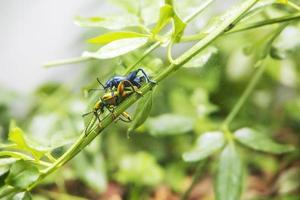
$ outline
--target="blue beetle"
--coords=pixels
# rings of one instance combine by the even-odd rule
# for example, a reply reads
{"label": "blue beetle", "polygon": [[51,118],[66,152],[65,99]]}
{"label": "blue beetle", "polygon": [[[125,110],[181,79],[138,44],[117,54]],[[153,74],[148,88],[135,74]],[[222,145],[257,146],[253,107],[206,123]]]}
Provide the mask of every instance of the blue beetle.
{"label": "blue beetle", "polygon": [[[115,76],[108,80],[103,86],[103,87],[106,91],[108,89],[112,90],[114,88],[118,88],[119,85],[122,81],[124,85],[126,87],[132,86],[136,86],[138,88],[140,88],[143,81],[154,83],[156,82],[151,80],[150,79],[149,77],[142,68],[140,68],[136,70],[131,72],[126,76]],[[143,75],[142,76],[138,76],[138,74],[140,71]]]}

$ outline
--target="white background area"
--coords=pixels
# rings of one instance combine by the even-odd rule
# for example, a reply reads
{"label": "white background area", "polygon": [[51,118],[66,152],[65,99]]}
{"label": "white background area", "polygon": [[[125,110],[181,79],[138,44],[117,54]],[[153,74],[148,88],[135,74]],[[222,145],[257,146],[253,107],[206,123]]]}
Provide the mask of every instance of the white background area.
{"label": "white background area", "polygon": [[22,93],[28,93],[42,82],[49,80],[55,80],[66,81],[75,76],[81,66],[79,65],[65,66],[45,69],[42,64],[49,61],[80,56],[84,47],[84,43],[81,37],[84,32],[83,28],[76,26],[73,22],[74,17],[78,15],[87,16],[102,15],[101,10],[109,11],[110,7],[103,4],[101,0],[49,0],[45,1],[37,0],[1,0],[0,5],[0,88],[10,88]]}

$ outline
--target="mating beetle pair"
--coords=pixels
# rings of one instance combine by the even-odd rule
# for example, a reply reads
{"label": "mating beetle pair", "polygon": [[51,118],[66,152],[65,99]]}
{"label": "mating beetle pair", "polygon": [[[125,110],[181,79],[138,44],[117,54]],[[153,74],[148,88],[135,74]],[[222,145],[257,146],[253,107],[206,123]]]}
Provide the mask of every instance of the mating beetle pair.
{"label": "mating beetle pair", "polygon": [[[93,110],[83,115],[84,116],[88,115],[93,113],[99,123],[99,126],[101,126],[101,120],[100,115],[104,113],[105,107],[109,112],[113,114],[113,117],[115,117],[114,111],[115,107],[119,105],[123,100],[129,96],[134,92],[140,94],[137,88],[140,88],[144,82],[156,83],[154,81],[150,80],[149,76],[145,72],[143,69],[140,68],[134,71],[133,71],[126,76],[115,76],[110,79],[103,85],[99,79],[97,78],[98,83],[102,86],[106,93],[101,97],[99,99],[94,105]],[[131,117],[124,111],[119,119],[125,122],[131,122]],[[140,71],[142,74],[141,76],[137,76]],[[85,132],[87,132],[87,130],[90,125],[88,125]],[[93,90],[99,90],[98,88]],[[121,118],[124,117],[125,119]]]}

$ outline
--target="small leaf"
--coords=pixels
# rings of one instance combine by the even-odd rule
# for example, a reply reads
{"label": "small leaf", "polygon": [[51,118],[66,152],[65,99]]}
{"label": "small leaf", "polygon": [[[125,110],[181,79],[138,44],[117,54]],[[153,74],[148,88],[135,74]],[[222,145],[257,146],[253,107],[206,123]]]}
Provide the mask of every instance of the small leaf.
{"label": "small leaf", "polygon": [[135,114],[132,121],[131,125],[128,130],[128,133],[130,133],[144,123],[148,117],[150,113],[152,106],[152,92],[150,92],[141,99],[138,104],[136,110]]}
{"label": "small leaf", "polygon": [[287,58],[288,54],[288,52],[284,50],[282,50],[273,46],[272,47],[270,51],[270,55],[273,59],[282,60],[286,58]]}
{"label": "small leaf", "polygon": [[30,145],[28,143],[24,137],[24,133],[20,128],[16,127],[11,129],[9,133],[8,139],[13,142],[18,146],[14,147],[25,151],[26,151],[30,152],[34,157],[34,158],[38,160],[47,152],[46,150],[42,150],[35,148],[34,148]]}
{"label": "small leaf", "polygon": [[172,135],[181,134],[187,133],[193,129],[194,121],[193,119],[185,116],[173,114],[165,114],[154,118],[150,118],[147,120],[146,127],[149,131],[151,135],[158,136]]}
{"label": "small leaf", "polygon": [[222,148],[225,142],[223,133],[218,131],[214,131],[216,132],[210,132],[204,133],[198,137],[195,147],[190,151],[183,154],[183,159],[188,162],[194,161],[198,161],[204,159],[212,154],[219,149]]}
{"label": "small leaf", "polygon": [[21,189],[25,189],[39,178],[39,172],[37,168],[32,164],[30,162],[22,161],[24,160],[20,160],[15,163],[14,163],[10,169],[9,175],[8,176],[5,181],[6,181],[6,183],[14,187]]}
{"label": "small leaf", "polygon": [[144,37],[137,37],[135,38],[130,38],[117,40],[110,43],[102,47],[96,52],[84,52],[82,56],[83,57],[89,57],[99,59],[107,59],[117,57],[124,54],[128,53],[146,44],[148,40],[148,38]]}
{"label": "small leaf", "polygon": [[17,193],[10,198],[10,200],[32,200],[32,198],[31,194],[27,191],[23,192]]}
{"label": "small leaf", "polygon": [[[280,174],[275,184],[273,182],[273,184],[280,195],[290,194],[297,193],[300,187],[300,181],[299,183],[300,175],[300,170],[299,166],[296,166],[292,167],[292,166],[287,169],[286,169],[282,172]],[[298,199],[299,195],[296,196],[298,197],[294,196],[297,198],[287,198],[287,200],[294,200]]]}
{"label": "small leaf", "polygon": [[10,165],[11,165],[17,161],[17,159],[13,158],[1,158],[0,161],[0,188],[5,184],[5,180],[9,173],[9,171]]}
{"label": "small leaf", "polygon": [[0,188],[4,186],[5,184],[5,180],[7,177],[9,173],[9,167],[0,167]]}
{"label": "small leaf", "polygon": [[289,145],[285,145],[279,144],[273,141],[264,134],[252,129],[248,128],[243,128],[238,130],[234,132],[234,134],[237,140],[246,146],[255,150],[272,153],[277,154],[286,153],[294,150],[294,147],[293,147]]}
{"label": "small leaf", "polygon": [[72,166],[74,167],[76,174],[81,181],[82,181],[97,192],[101,192],[105,191],[107,184],[105,168],[105,164],[103,158],[101,154],[99,154],[92,156],[92,154],[88,154],[84,152],[75,157],[75,158],[72,162]]}
{"label": "small leaf", "polygon": [[0,166],[10,165],[16,162],[18,159],[14,158],[0,158]]}
{"label": "small leaf", "polygon": [[79,16],[78,16],[74,19],[74,23],[79,26],[84,27],[91,28],[100,27],[105,28],[111,30],[115,30],[122,29],[128,27],[132,27],[139,26],[139,22],[137,17],[133,15],[127,14],[126,15],[122,14],[122,15],[115,16],[101,17],[91,17],[87,18]]}
{"label": "small leaf", "polygon": [[166,4],[160,8],[160,12],[159,19],[155,26],[152,30],[152,33],[155,35],[160,32],[161,29],[166,25],[167,25],[170,20],[173,16],[173,10],[172,6],[168,5],[170,4]]}
{"label": "small leaf", "polygon": [[1,158],[0,161],[0,188],[5,184],[5,180],[9,173],[9,169],[12,164],[18,160],[14,158]]}
{"label": "small leaf", "polygon": [[236,150],[233,143],[229,143],[225,148],[221,154],[218,166],[218,170],[216,180],[216,187],[215,191],[216,195],[216,200],[239,200],[240,198],[241,192],[243,185],[243,165],[239,155]]}
{"label": "small leaf", "polygon": [[186,24],[174,11],[173,21],[174,19],[174,26],[175,30],[172,37],[174,38],[172,39],[176,42],[180,41],[181,37],[182,36],[186,26]]}
{"label": "small leaf", "polygon": [[120,32],[111,32],[89,39],[87,42],[95,44],[106,44],[116,40],[118,40],[126,38],[143,37],[147,37],[147,35],[136,32],[129,32],[124,31]]}
{"label": "small leaf", "polygon": [[248,55],[253,54],[256,60],[259,61],[260,61],[264,59],[269,55],[272,48],[272,44],[274,43],[274,40],[278,38],[278,37],[285,28],[286,26],[286,24],[284,23],[272,32],[271,34],[267,35],[255,42],[252,42],[250,46],[246,47],[244,50],[245,54]]}
{"label": "small leaf", "polygon": [[153,156],[153,155],[150,154],[145,152],[140,152],[132,155],[126,154],[125,154],[119,162],[119,169],[117,173],[116,174],[116,178],[119,182],[124,183],[131,183],[135,184],[140,185],[154,186],[157,185],[163,181],[164,173],[164,172]]}

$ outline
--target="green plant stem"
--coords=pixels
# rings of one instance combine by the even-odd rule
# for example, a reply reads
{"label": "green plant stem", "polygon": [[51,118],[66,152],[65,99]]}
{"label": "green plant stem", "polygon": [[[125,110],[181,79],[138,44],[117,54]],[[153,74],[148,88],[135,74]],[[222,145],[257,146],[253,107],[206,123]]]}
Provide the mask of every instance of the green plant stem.
{"label": "green plant stem", "polygon": [[[237,25],[234,29],[226,30],[226,31],[225,35],[235,33],[253,29],[258,28],[264,26],[270,25],[278,23],[281,23],[294,20],[299,20],[300,18],[300,13],[290,15],[281,17],[270,19],[260,21],[246,24]],[[208,34],[206,33],[201,32],[199,33],[194,35],[186,36],[182,37],[180,41],[181,42],[191,42],[199,40],[203,38]]]}
{"label": "green plant stem", "polygon": [[18,189],[16,188],[14,188],[10,186],[4,185],[6,186],[1,187],[0,195],[0,199],[1,199],[13,193],[18,192]]}
{"label": "green plant stem", "polygon": [[52,165],[52,163],[40,160],[37,160],[33,158],[32,157],[22,153],[13,151],[1,151],[0,154],[0,156],[9,156],[15,158],[26,160],[36,164],[39,165],[48,167]]}
{"label": "green plant stem", "polygon": [[296,4],[290,1],[288,1],[288,5],[292,7],[298,11],[300,11],[300,6],[299,6]]}
{"label": "green plant stem", "polygon": [[[266,66],[263,62],[267,54],[264,57],[257,61],[255,65],[257,67],[259,67],[250,81],[242,95],[237,102],[234,107],[224,121],[221,127],[225,133],[231,135],[231,133],[229,129],[229,125],[236,116],[240,110],[243,105],[246,101],[253,90],[262,76],[263,73],[266,67]],[[271,37],[267,42],[266,40],[266,48],[269,49],[274,41],[276,39],[289,23],[287,22],[283,24],[282,24],[274,31],[272,36]],[[229,139],[233,139],[229,135]]]}
{"label": "green plant stem", "polygon": [[73,58],[60,60],[48,62],[43,64],[44,67],[52,67],[61,65],[72,64],[79,63],[87,61],[92,60],[92,58],[83,57],[79,57],[77,58]]}
{"label": "green plant stem", "polygon": [[194,19],[208,7],[214,0],[208,0],[206,1],[199,6],[195,12],[190,15],[184,20],[186,22],[184,23],[188,23],[190,22]]}
{"label": "green plant stem", "polygon": [[199,180],[203,173],[203,171],[205,167],[207,161],[205,160],[204,160],[199,163],[198,164],[195,174],[193,177],[192,182],[190,186],[188,188],[184,193],[181,198],[181,200],[187,200],[192,190]]}
{"label": "green plant stem", "polygon": [[250,23],[242,25],[239,25],[234,28],[226,33],[229,34],[244,31],[252,29],[261,27],[263,26],[270,25],[278,23],[282,23],[294,20],[299,20],[300,18],[300,13],[295,13],[297,14],[294,14],[286,16],[276,18],[264,20],[257,22]]}
{"label": "green plant stem", "polygon": [[262,64],[257,70],[251,80],[246,89],[243,93],[234,107],[224,121],[224,122],[222,125],[222,129],[225,131],[227,131],[229,125],[236,116],[240,110],[243,105],[246,101],[256,85],[261,77],[266,67],[266,65]]}
{"label": "green plant stem", "polygon": [[[222,35],[226,29],[242,15],[249,10],[252,6],[256,4],[259,0],[245,0],[236,10],[232,11],[232,14],[216,27],[213,32],[205,37],[184,53],[172,63],[156,77],[153,79],[158,83],[170,75],[191,59],[197,54],[211,43],[218,37]],[[47,176],[52,173],[66,163],[76,155],[84,148],[97,136],[107,127],[113,122],[115,117],[111,113],[103,119],[101,128],[100,126],[92,130],[86,137],[84,131],[81,135],[77,141],[51,166],[45,169],[37,181],[32,184],[28,189],[31,190]],[[143,97],[146,93],[152,90],[155,85],[151,83],[147,83],[140,90],[142,95],[138,94],[134,94],[127,98],[119,105],[115,111],[115,116],[118,116],[133,104],[139,99]]]}

